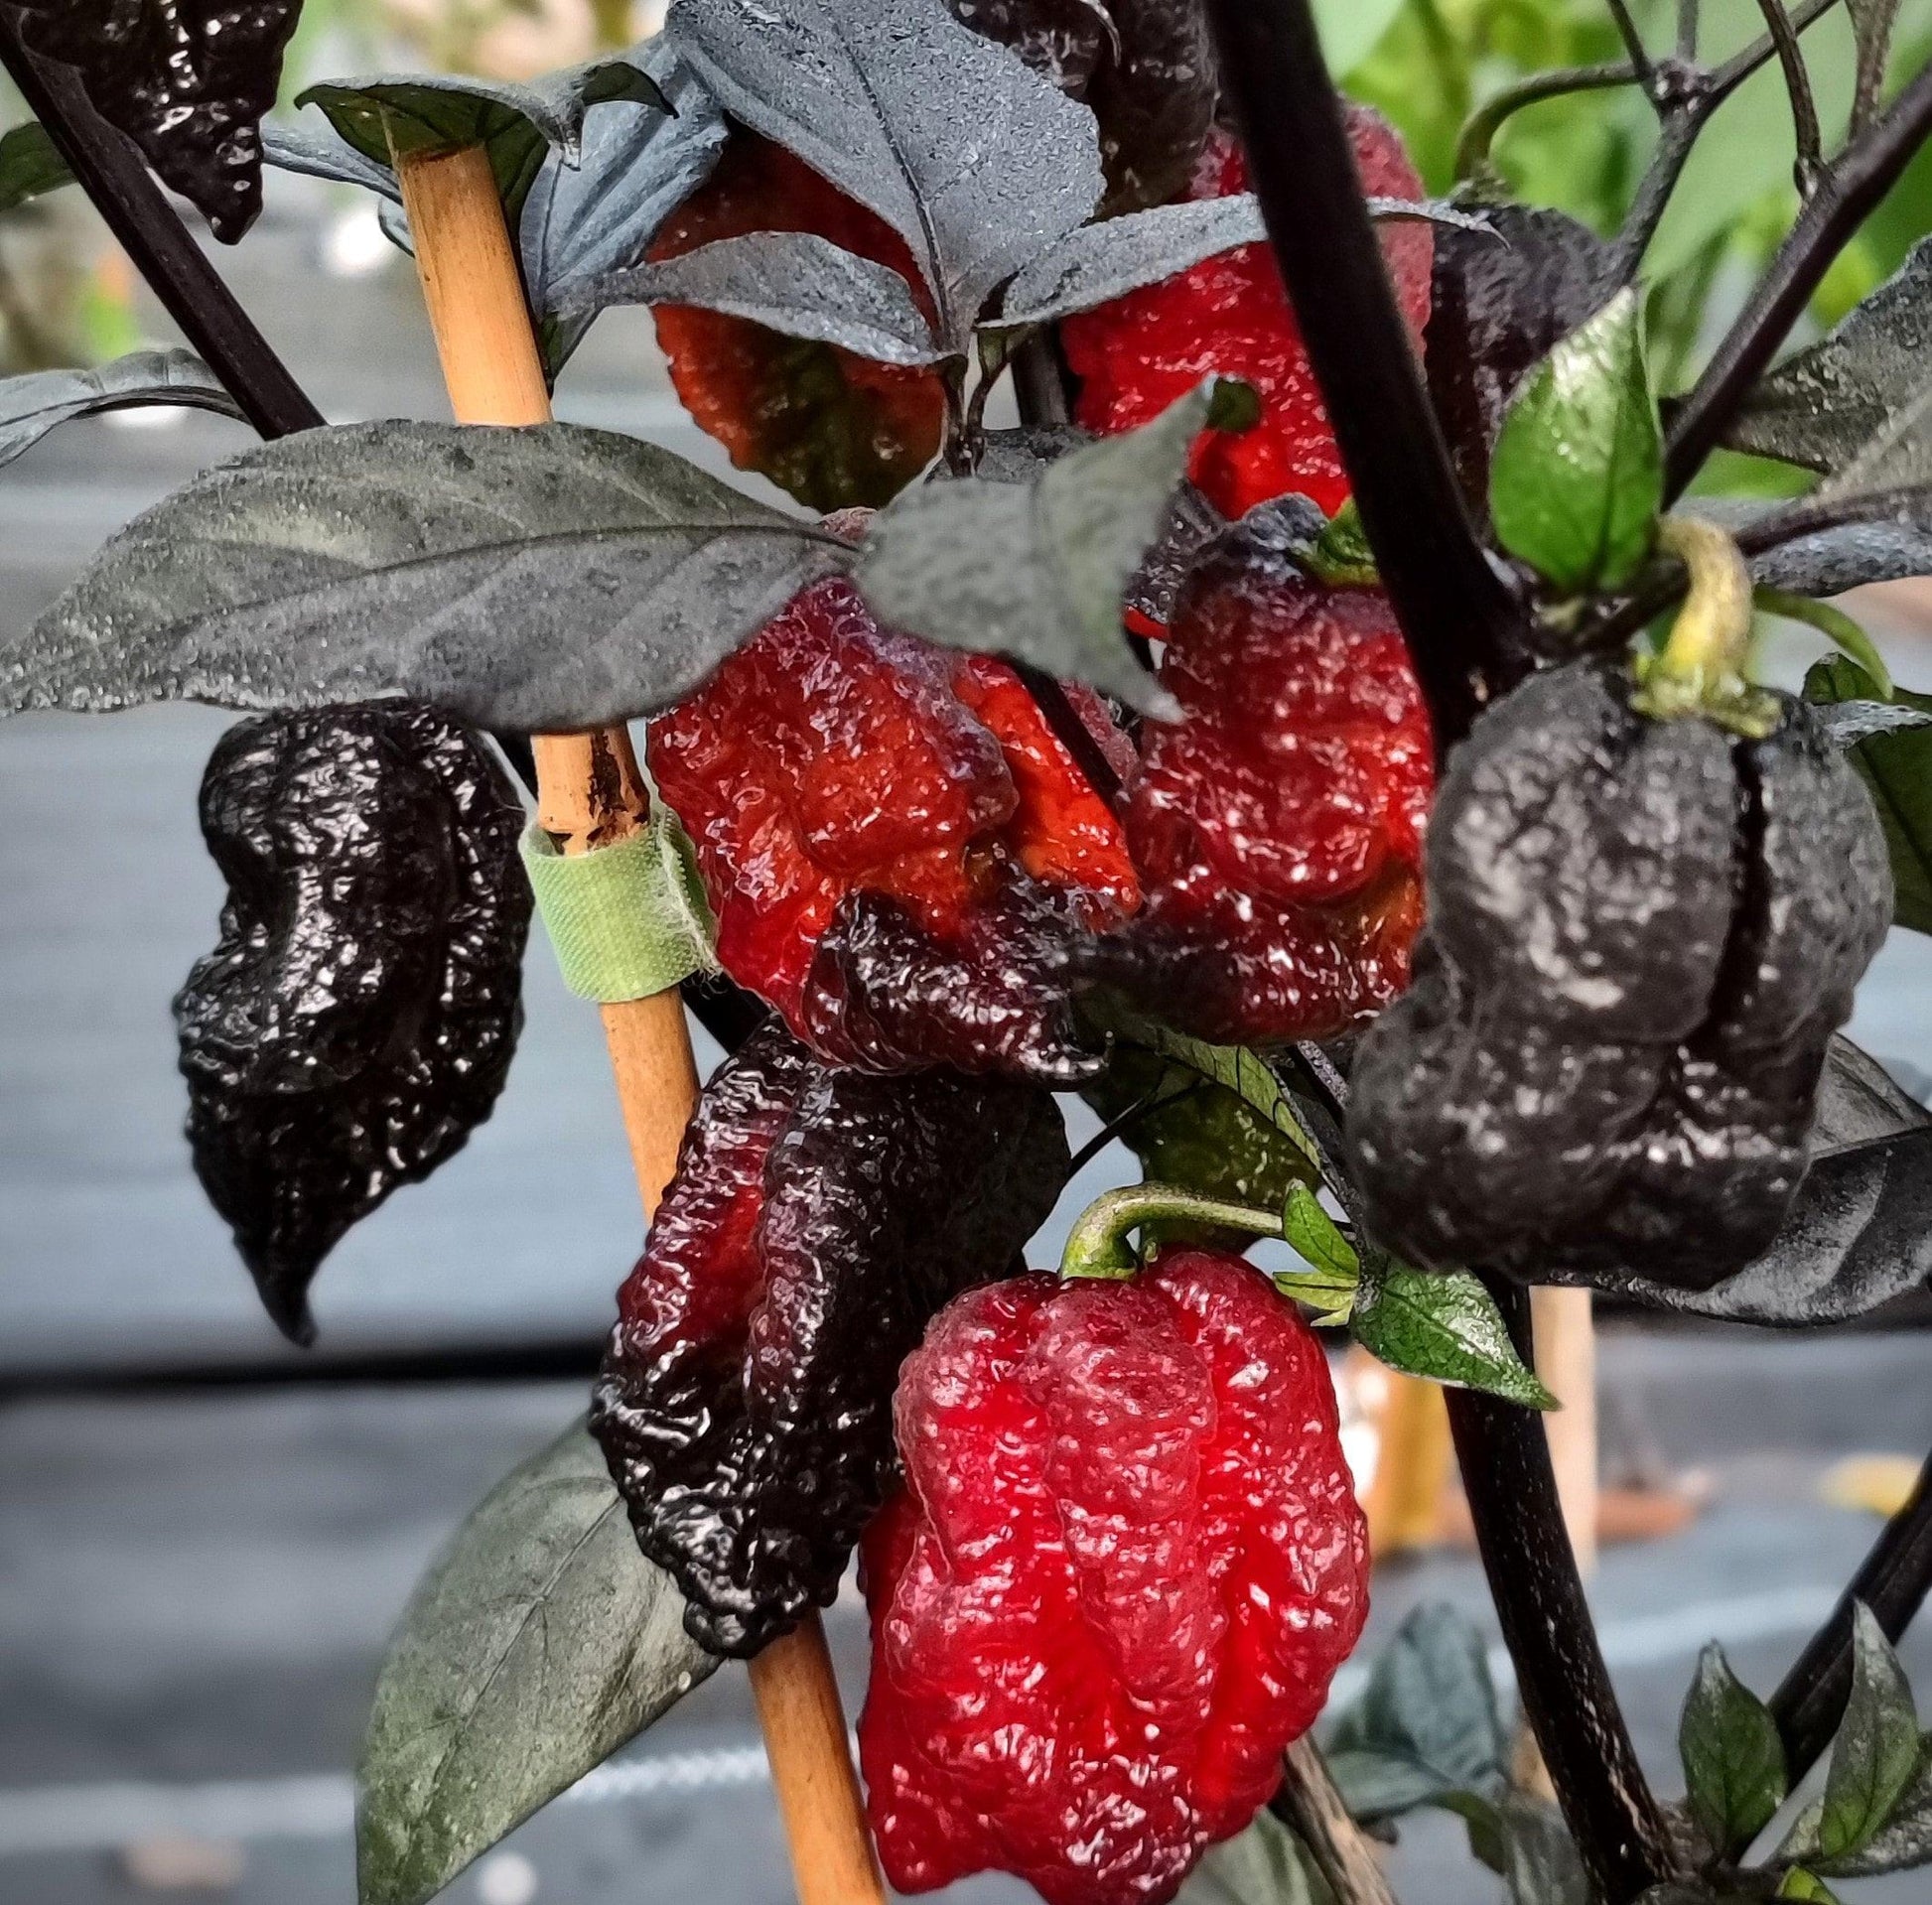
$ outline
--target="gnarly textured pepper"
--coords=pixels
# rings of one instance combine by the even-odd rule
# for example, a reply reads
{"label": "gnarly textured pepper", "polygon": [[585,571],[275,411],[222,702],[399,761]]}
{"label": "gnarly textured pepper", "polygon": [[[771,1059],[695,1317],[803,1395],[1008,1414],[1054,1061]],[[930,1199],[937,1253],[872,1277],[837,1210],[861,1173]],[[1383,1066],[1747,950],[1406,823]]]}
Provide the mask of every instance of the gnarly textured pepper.
{"label": "gnarly textured pepper", "polygon": [[384,702],[249,720],[229,730],[212,753],[200,796],[203,833],[229,888],[216,949],[194,967],[174,1007],[190,1102],[189,1135],[197,1172],[217,1212],[228,1222],[272,1318],[296,1341],[312,1337],[306,1292],[322,1260],[346,1231],[402,1184],[426,1178],[488,1115],[506,1077],[521,1021],[520,977],[532,901],[515,855],[523,814],[502,772],[478,739],[425,707]]}
{"label": "gnarly textured pepper", "polygon": [[824,1068],[777,1025],[766,1025],[720,1070],[707,1089],[641,1259],[620,1295],[621,1317],[596,1394],[593,1420],[645,1553],[674,1573],[689,1600],[684,1624],[701,1644],[720,1654],[748,1656],[833,1595],[854,1543],[883,1495],[892,1460],[890,1414],[893,1375],[931,1315],[956,1293],[1002,1273],[1050,1209],[1069,1169],[1062,1124],[1049,1096],[1025,1086],[934,1071],[894,1079]]}
{"label": "gnarly textured pepper", "polygon": [[[1104,435],[1146,424],[1212,371],[1243,379],[1261,395],[1262,415],[1256,427],[1238,434],[1205,432],[1196,447],[1190,476],[1225,515],[1238,517],[1260,502],[1295,492],[1306,495],[1331,516],[1348,494],[1347,479],[1293,308],[1268,245],[1259,243],[1219,255],[1163,282],[1062,322],[1061,337],[1068,363],[1081,382],[1074,419]],[[1423,188],[1395,133],[1369,108],[1350,106],[1349,126],[1364,191],[1376,196],[1420,201]],[[1430,311],[1433,234],[1428,223],[1407,220],[1383,225],[1380,237],[1406,320],[1419,345]],[[1231,196],[1250,189],[1245,156],[1231,133],[1219,129],[1209,141],[1183,198],[1194,201]]]}
{"label": "gnarly textured pepper", "polygon": [[[956,654],[881,629],[850,582],[831,578],[807,589],[700,692],[650,727],[648,758],[660,788],[691,834],[719,925],[719,958],[733,978],[774,1004],[797,1034],[828,1060],[886,1072],[938,1063],[1069,1082],[1091,1074],[1100,1061],[1075,1039],[1068,1007],[1069,966],[1079,942],[1138,903],[1139,889],[1119,824],[1076,767],[1020,679],[1001,662]],[[1070,689],[1099,736],[1121,745],[1095,698]]]}
{"label": "gnarly textured pepper", "polygon": [[1421,912],[1421,835],[1435,777],[1427,711],[1390,604],[1379,591],[1314,583],[1295,563],[1302,524],[1293,506],[1262,507],[1206,547],[1181,587],[1160,676],[1183,707],[1181,721],[1143,728],[1144,759],[1131,784],[1125,825],[1147,896],[1141,914],[1106,935],[1084,964],[1183,1029],[1224,1042],[1273,1043],[1333,1036],[1363,1021],[1403,988]]}
{"label": "gnarly textured pepper", "polygon": [[1382,1242],[1420,1264],[1484,1263],[1531,1279],[1541,1270],[1632,1272],[1685,1289],[1708,1289],[1770,1245],[1802,1178],[1822,1060],[1891,915],[1891,882],[1871,800],[1803,703],[1775,696],[1776,725],[1764,740],[1743,738],[1696,714],[1658,721],[1635,709],[1627,669],[1595,663],[1567,665],[1531,679],[1485,716],[1452,758],[1430,825],[1429,916],[1413,988],[1366,1033],[1355,1065],[1348,1133],[1372,1227]]}
{"label": "gnarly textured pepper", "polygon": [[1323,1353],[1308,1325],[1253,1268],[1233,1258],[1176,1249],[1131,1283],[1071,1286],[1033,1276],[971,1293],[949,1306],[904,1366],[895,1412],[906,1484],[866,1533],[862,1575],[873,1618],[873,1673],[859,1733],[870,1815],[888,1877],[899,1891],[923,1892],[984,1868],[1017,1872],[1053,1905],[1150,1905],[1173,1896],[1204,1846],[1242,1829],[1279,1784],[1282,1751],[1313,1721],[1367,1615],[1367,1538],[1339,1441],[1335,1399]]}
{"label": "gnarly textured pepper", "polygon": [[[697,424],[726,447],[736,467],[763,474],[809,507],[821,510],[884,504],[922,470],[938,452],[944,412],[944,386],[932,370],[886,365],[827,343],[787,338],[748,320],[695,307],[655,306],[656,333],[679,397]],[[647,253],[652,262],[675,258],[704,245],[758,231],[806,231],[901,274],[915,303],[931,318],[931,297],[902,240],[878,215],[844,196],[782,147],[739,127],[712,175],[661,226]]]}
{"label": "gnarly textured pepper", "polygon": [[947,0],[956,18],[977,32],[1012,48],[1029,66],[1095,112],[1109,192],[1102,208],[1106,215],[1162,204],[1184,188],[1211,131],[1219,87],[1211,42],[1200,0]]}
{"label": "gnarly textured pepper", "polygon": [[94,110],[133,139],[163,180],[193,202],[226,243],[240,239],[261,208],[262,148],[258,122],[276,101],[284,52],[296,28],[302,0],[137,0],[136,4],[112,4],[107,0],[3,0],[30,50],[76,68]]}

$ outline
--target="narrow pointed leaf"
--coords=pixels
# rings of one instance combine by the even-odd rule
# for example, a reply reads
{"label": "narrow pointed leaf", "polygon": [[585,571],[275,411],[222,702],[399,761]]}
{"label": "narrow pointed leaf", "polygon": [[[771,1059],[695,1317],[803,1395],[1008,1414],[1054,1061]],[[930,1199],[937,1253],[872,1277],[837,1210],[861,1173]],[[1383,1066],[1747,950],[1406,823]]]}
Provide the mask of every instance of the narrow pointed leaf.
{"label": "narrow pointed leaf", "polygon": [[125,528],[32,629],[0,641],[0,713],[36,706],[101,710],[186,698],[244,708],[299,708],[400,693],[496,732],[564,732],[608,725],[678,701],[809,580],[846,565],[851,552],[815,526],[757,503],[662,448],[566,424],[516,430],[382,421],[308,432],[258,449],[205,475]]}
{"label": "narrow pointed leaf", "polygon": [[186,349],[140,351],[92,368],[49,370],[0,379],[0,467],[13,461],[61,424],[117,409],[158,406],[192,407],[239,419],[242,413],[230,395],[197,355]]}
{"label": "narrow pointed leaf", "polygon": [[1910,1689],[1894,1652],[1871,1610],[1860,1603],[1855,1612],[1853,1682],[1843,1721],[1834,1740],[1816,1840],[1820,1862],[1842,1859],[1866,1847],[1885,1826],[1916,1775],[1922,1758],[1921,1741]]}
{"label": "narrow pointed leaf", "polygon": [[1355,1339],[1393,1370],[1447,1385],[1476,1389],[1537,1410],[1555,1410],[1558,1402],[1518,1356],[1501,1313],[1482,1284],[1466,1272],[1423,1273],[1382,1258],[1366,1260],[1350,1325]]}
{"label": "narrow pointed leaf", "polygon": [[1770,1821],[1788,1793],[1788,1774],[1782,1742],[1772,1715],[1762,1701],[1738,1681],[1717,1643],[1705,1648],[1680,1720],[1679,1745],[1688,1785],[1688,1806],[1714,1848],[1725,1858],[1740,1853]]}
{"label": "narrow pointed leaf", "polygon": [[580,1424],[507,1477],[483,1500],[416,1591],[383,1664],[358,1771],[357,1851],[360,1905],[422,1905],[521,1822],[656,1719],[718,1665],[683,1629],[684,1601],[669,1576],[642,1559],[601,1452]]}

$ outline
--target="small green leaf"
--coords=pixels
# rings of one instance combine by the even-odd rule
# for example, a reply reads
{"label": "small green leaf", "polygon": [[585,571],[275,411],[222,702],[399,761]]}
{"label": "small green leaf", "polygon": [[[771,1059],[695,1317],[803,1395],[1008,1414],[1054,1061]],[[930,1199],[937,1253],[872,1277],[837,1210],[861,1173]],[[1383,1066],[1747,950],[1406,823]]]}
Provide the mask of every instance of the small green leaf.
{"label": "small green leaf", "polygon": [[1839,1905],[1836,1896],[1824,1882],[1803,1868],[1794,1868],[1785,1874],[1775,1895],[1777,1899],[1811,1901],[1815,1905]]}
{"label": "small green leaf", "polygon": [[[1884,830],[1895,888],[1895,923],[1922,933],[1932,933],[1932,728],[1918,728],[1870,736],[1849,748],[1849,756],[1871,793]],[[1878,685],[1852,660],[1829,657],[1812,666],[1803,688],[1807,700],[1823,705],[1877,699]],[[1891,701],[1932,713],[1932,697],[1894,688]]]}
{"label": "small green leaf", "polygon": [[1562,593],[1580,594],[1624,583],[1647,556],[1663,498],[1661,429],[1645,360],[1641,302],[1635,290],[1625,289],[1581,329],[1562,340],[1526,378],[1503,420],[1492,463],[1490,492],[1492,518],[1502,543]]}
{"label": "small green leaf", "polygon": [[72,174],[44,128],[34,120],[12,127],[0,139],[0,211],[11,210],[25,203],[72,183]]}
{"label": "small green leaf", "polygon": [[1277,1279],[1278,1286],[1287,1280],[1343,1293],[1343,1308],[1360,1282],[1360,1257],[1328,1213],[1322,1209],[1314,1192],[1304,1182],[1293,1183],[1283,1206],[1284,1239],[1315,1274],[1314,1280],[1299,1278]]}
{"label": "small green leaf", "polygon": [[360,1905],[422,1905],[507,1833],[650,1723],[718,1666],[682,1629],[684,1602],[672,1579],[641,1557],[603,1457],[581,1423],[502,1481],[479,1506],[415,1593],[383,1665],[358,1772],[357,1842]]}
{"label": "small green leaf", "polygon": [[1857,1852],[1835,1859],[1816,1858],[1813,1862],[1829,1875],[1867,1876],[1932,1864],[1932,1734],[1921,1739],[1919,1768],[1908,1788],[1893,1808],[1883,1828]]}
{"label": "small green leaf", "polygon": [[1855,1610],[1853,1683],[1843,1721],[1834,1740],[1823,1803],[1816,1827],[1816,1851],[1821,1862],[1838,1861],[1864,1848],[1887,1824],[1920,1767],[1922,1748],[1911,1693],[1895,1653],[1869,1609],[1861,1603]]}
{"label": "small green leaf", "polygon": [[1313,1868],[1311,1858],[1298,1835],[1264,1808],[1246,1831],[1209,1848],[1176,1896],[1175,1905],[1332,1905],[1332,1896]]}
{"label": "small green leaf", "polygon": [[1558,1402],[1518,1356],[1499,1309],[1478,1281],[1466,1272],[1422,1273],[1385,1259],[1371,1258],[1365,1265],[1350,1326],[1357,1341],[1394,1370],[1451,1386],[1470,1387],[1537,1410],[1556,1410]]}
{"label": "small green leaf", "polygon": [[1888,669],[1874,642],[1856,620],[1838,606],[1759,584],[1753,591],[1754,606],[1762,612],[1810,625],[1827,636],[1873,681],[1879,700],[1890,702],[1894,691]]}
{"label": "small green leaf", "polygon": [[1726,1858],[1741,1852],[1769,1822],[1789,1792],[1783,1744],[1770,1711],[1733,1674],[1720,1646],[1706,1646],[1684,1706],[1679,1737],[1690,1809],[1715,1849]]}
{"label": "small green leaf", "polygon": [[1379,583],[1379,572],[1353,497],[1346,499],[1302,559],[1304,567],[1320,582],[1333,587],[1373,587]]}

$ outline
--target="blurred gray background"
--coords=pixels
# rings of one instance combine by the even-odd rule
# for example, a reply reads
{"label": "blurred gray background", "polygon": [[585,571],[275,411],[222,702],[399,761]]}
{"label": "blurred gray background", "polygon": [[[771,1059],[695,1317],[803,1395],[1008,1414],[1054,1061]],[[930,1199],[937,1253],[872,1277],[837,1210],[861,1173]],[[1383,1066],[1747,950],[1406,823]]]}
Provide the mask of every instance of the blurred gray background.
{"label": "blurred gray background", "polygon": [[[583,1408],[582,1381],[125,1391],[116,1370],[291,1362],[188,1170],[168,1000],[211,937],[220,889],[195,827],[195,789],[223,715],[168,708],[98,720],[29,717],[0,726],[0,1905],[95,1905],[164,1895],[221,1897],[246,1905],[345,1905],[353,1898],[349,1774],[381,1646],[418,1573],[483,1491]],[[1644,1755],[1673,1792],[1675,1712],[1700,1643],[1721,1637],[1743,1676],[1767,1692],[1876,1531],[1875,1518],[1825,1504],[1819,1481],[1844,1454],[1932,1446],[1926,1337],[1914,1331],[1796,1338],[1614,1326],[1603,1347],[1610,1459],[1705,1475],[1713,1505],[1687,1534],[1607,1555],[1593,1593]],[[324,1362],[440,1348],[579,1350],[605,1330],[641,1229],[595,1014],[563,993],[541,937],[532,942],[523,1049],[494,1120],[428,1185],[404,1191],[340,1247],[316,1289]],[[657,1729],[454,1886],[461,1905],[616,1905],[703,1896],[714,1905],[776,1905],[791,1896],[743,1675],[727,1668]],[[223,269],[332,418],[444,414],[433,358],[409,273],[318,277],[337,202],[272,180],[270,218]],[[0,475],[0,612],[10,629],[34,614],[113,528],[204,465],[251,441],[240,425],[174,420],[70,427]],[[721,468],[674,404],[642,314],[616,313],[601,324],[560,393],[564,416],[645,434]],[[1932,1069],[1932,946],[1901,937],[1863,988],[1855,1034],[1917,1081]],[[1397,1854],[1398,1885],[1415,1905],[1472,1905],[1501,1896],[1447,1827],[1420,1826]],[[1488,1620],[1475,1564],[1452,1555],[1384,1571],[1370,1647],[1418,1600],[1447,1595]],[[1870,611],[1905,684],[1932,685],[1932,651],[1909,599]],[[864,1620],[848,1599],[828,1619],[855,1709],[863,1684]],[[1848,1902],[1924,1900],[1922,1875],[1844,1889]],[[1109,1179],[1105,1158],[1069,1194],[1057,1223]],[[996,1879],[958,1889],[974,1901],[1031,1896]],[[1907,1659],[1932,1686],[1932,1644],[1918,1635]]]}

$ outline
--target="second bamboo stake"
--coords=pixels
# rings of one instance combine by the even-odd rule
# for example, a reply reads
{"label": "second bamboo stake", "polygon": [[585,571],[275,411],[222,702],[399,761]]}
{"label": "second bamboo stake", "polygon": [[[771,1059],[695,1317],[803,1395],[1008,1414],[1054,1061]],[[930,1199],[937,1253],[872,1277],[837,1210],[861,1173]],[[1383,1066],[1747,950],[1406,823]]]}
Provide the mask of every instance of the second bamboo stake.
{"label": "second bamboo stake", "polygon": [[[447,153],[397,155],[397,168],[427,305],[455,416],[459,422],[518,426],[550,422],[550,400],[491,168],[481,148]],[[800,1905],[884,1905],[885,1894],[848,1746],[843,1708],[820,1623],[815,1614],[752,1663],[751,1677],[784,1822]],[[673,1173],[679,1142],[697,1100],[697,1077],[681,1001],[675,991],[602,1008],[623,1118],[647,1217]],[[614,843],[648,823],[648,797],[626,734],[616,730],[537,740],[539,821],[571,854]]]}

